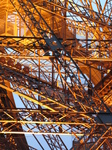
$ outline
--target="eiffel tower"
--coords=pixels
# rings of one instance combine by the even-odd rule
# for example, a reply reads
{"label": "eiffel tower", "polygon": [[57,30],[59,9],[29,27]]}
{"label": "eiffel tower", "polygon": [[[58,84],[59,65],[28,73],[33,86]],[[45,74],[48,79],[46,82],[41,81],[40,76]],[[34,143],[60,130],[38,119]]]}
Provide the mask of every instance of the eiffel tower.
{"label": "eiffel tower", "polygon": [[111,103],[112,96],[112,79],[112,60],[111,56],[112,48],[112,0],[29,0],[1,0],[0,3],[0,71],[0,150],[49,150],[47,149],[56,150],[112,150],[112,101]]}

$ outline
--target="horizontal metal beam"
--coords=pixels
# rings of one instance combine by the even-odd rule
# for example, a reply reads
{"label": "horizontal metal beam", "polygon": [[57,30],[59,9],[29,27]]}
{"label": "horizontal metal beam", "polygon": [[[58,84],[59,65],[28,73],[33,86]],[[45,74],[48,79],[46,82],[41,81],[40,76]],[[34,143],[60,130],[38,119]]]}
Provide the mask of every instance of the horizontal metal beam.
{"label": "horizontal metal beam", "polygon": [[[74,136],[74,134],[70,133],[72,134],[68,133],[60,133],[52,132],[54,133],[44,132],[39,132],[41,131],[37,132],[27,132],[29,131],[23,132],[25,131],[21,132],[18,132],[14,131],[16,132],[10,131],[3,131],[5,132],[0,132],[0,134],[19,134],[17,135],[21,134],[28,135],[33,135],[31,134],[36,135],[62,135],[66,136],[64,135],[69,136]],[[84,134],[75,134],[78,136],[82,136]]]}
{"label": "horizontal metal beam", "polygon": [[[46,60],[55,59],[55,56],[32,56],[18,55],[12,55],[8,54],[10,55],[6,54],[8,55],[4,54],[0,54],[0,59],[1,57],[4,58],[2,57],[6,58],[21,59],[27,59],[40,60],[38,59],[42,60]],[[74,60],[83,61],[89,60],[87,61],[96,61],[111,62],[112,60],[112,58],[107,58],[109,57],[105,58],[107,57],[103,58],[101,57],[97,58],[99,57],[95,58],[94,59],[94,55],[92,58],[86,57],[74,57],[73,55],[72,59]],[[62,56],[64,60],[70,61],[70,58],[65,56]]]}

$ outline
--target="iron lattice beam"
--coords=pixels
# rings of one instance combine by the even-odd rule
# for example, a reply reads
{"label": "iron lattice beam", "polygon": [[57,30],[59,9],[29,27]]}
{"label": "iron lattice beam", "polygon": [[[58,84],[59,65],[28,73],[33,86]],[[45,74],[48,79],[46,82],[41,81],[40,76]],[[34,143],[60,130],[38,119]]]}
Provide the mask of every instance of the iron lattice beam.
{"label": "iron lattice beam", "polygon": [[[28,0],[29,1],[19,0],[15,1],[9,0],[17,12],[17,18],[21,18],[26,25],[27,29],[33,37],[29,36],[24,37],[20,36],[0,36],[0,86],[2,90],[13,93],[18,95],[20,101],[25,108],[13,108],[8,101],[13,102],[6,96],[7,94],[2,91],[1,96],[1,107],[0,111],[2,119],[0,120],[1,128],[0,136],[5,140],[8,141],[8,135],[11,134],[11,138],[15,140],[15,135],[26,133],[32,134],[36,141],[42,149],[44,149],[40,142],[35,135],[42,133],[44,139],[47,143],[50,149],[67,149],[66,145],[63,141],[60,135],[74,135],[75,139],[73,145],[74,149],[98,149],[107,147],[107,149],[111,148],[111,127],[112,121],[110,120],[111,116],[111,104],[109,104],[111,92],[111,64],[106,63],[111,61],[111,38],[110,34],[104,34],[111,31],[111,11],[108,15],[101,6],[100,1],[95,0],[95,4],[97,7],[97,12],[93,10],[92,5],[93,1],[88,1],[88,5],[86,1],[80,1],[80,4],[76,4],[75,1],[67,1],[63,2],[59,0],[58,2],[42,1],[40,2]],[[74,31],[80,35],[82,34],[87,39],[77,39]],[[95,72],[97,72],[100,77],[95,82]],[[60,17],[63,21],[63,28],[60,25]],[[63,36],[60,36],[59,32],[63,29]],[[26,144],[27,148],[34,149],[34,148]],[[6,146],[14,145],[12,141]],[[70,35],[74,37],[71,38],[65,38]],[[111,5],[106,3],[105,8]],[[53,18],[49,21],[47,18]],[[5,83],[10,83],[10,87],[9,85]],[[46,13],[48,17],[44,14]]]}

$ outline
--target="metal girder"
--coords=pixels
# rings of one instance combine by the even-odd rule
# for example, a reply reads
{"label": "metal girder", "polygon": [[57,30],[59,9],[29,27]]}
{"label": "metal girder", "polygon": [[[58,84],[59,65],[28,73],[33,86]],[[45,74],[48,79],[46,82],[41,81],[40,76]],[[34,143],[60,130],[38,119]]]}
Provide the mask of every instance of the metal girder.
{"label": "metal girder", "polygon": [[[50,149],[55,149],[53,148],[57,149],[61,149],[59,148],[66,150],[64,149],[68,149],[67,148],[65,144],[59,135],[60,130],[55,129],[56,125],[55,128],[52,124],[52,127],[48,125],[44,127],[45,126],[41,124],[41,126],[38,125],[40,124],[36,124],[36,129],[40,130],[38,131],[40,132],[36,133],[34,130],[33,135],[33,136],[37,134],[38,135],[38,133],[39,135],[41,131],[43,133],[41,133],[47,143]],[[29,106],[31,111],[32,108],[32,110],[35,109],[33,114],[35,115],[32,115],[32,120],[38,118],[38,119],[42,119],[44,116],[46,121],[46,118],[48,121],[49,116],[49,112],[47,111],[48,112],[48,116],[47,117],[46,110],[45,110],[45,114],[43,113],[44,111],[44,109],[41,108],[41,109],[37,108],[38,107],[33,103],[34,104],[29,104],[28,101],[26,101],[22,100],[23,98],[21,97],[21,100],[25,102],[24,103],[24,104],[27,110]],[[51,114],[54,120],[54,112],[53,115],[51,111],[50,115]],[[32,132],[30,133],[27,134],[32,134]],[[49,132],[48,134],[45,132]],[[61,133],[62,135],[64,134],[62,133]],[[38,109],[38,113],[37,110],[37,109]],[[39,116],[40,113],[40,118]],[[31,128],[30,131],[32,130]],[[35,111],[36,109],[36,113]],[[27,131],[25,132],[27,133]]]}
{"label": "metal girder", "polygon": [[[82,5],[79,5],[72,0],[73,1],[67,1],[65,7],[65,3],[61,1],[54,2],[50,2],[46,0],[47,1],[43,1],[36,3],[35,1],[34,5],[38,8],[36,9],[41,9],[41,10],[46,12],[50,14],[55,14],[56,18],[61,18],[66,20],[67,22],[67,26],[72,30],[77,29],[81,32],[77,31],[77,34],[81,35],[80,34],[85,36],[85,32],[87,32],[89,33],[89,37],[92,37],[91,34],[98,38],[104,39],[105,36],[107,40],[108,38],[109,40],[108,36],[106,36],[104,32],[105,32],[111,28],[111,18],[108,17],[108,14],[106,17],[103,13],[103,11],[98,10],[96,13],[93,8],[95,3],[98,7],[99,6],[97,2],[93,2],[93,7],[92,6],[91,2],[90,0],[90,4],[86,2],[86,5],[82,2],[81,1]],[[99,27],[99,25],[101,29],[102,27],[103,32],[95,29]],[[62,13],[66,11],[67,13],[67,17],[64,17],[64,13]],[[72,20],[69,19],[73,18],[72,19]],[[96,32],[96,36],[95,34]],[[55,9],[52,9],[53,8]]]}
{"label": "metal girder", "polygon": [[[67,75],[73,84],[74,84],[75,86],[77,81],[79,85],[82,86],[83,90],[83,96],[85,91],[85,90],[83,86],[80,82],[78,78],[75,75],[72,70],[69,66],[69,64],[68,63],[66,68],[65,63],[62,57],[62,53],[66,52],[66,54],[70,59],[72,63],[73,66],[74,64],[74,68],[76,68],[81,74],[86,82],[90,85],[91,89],[93,89],[87,79],[78,66],[75,61],[73,61],[72,57],[70,55],[61,44],[60,42],[55,35],[46,22],[34,5],[31,1],[29,1],[26,3],[25,3],[22,1],[18,1],[21,7],[17,8],[14,3],[14,2],[11,1],[14,6],[19,14],[22,18],[24,22],[25,22],[27,26],[30,30],[32,32],[33,36],[36,36],[31,29],[32,27],[36,27],[34,28],[37,29],[38,33],[42,36],[47,45],[49,45],[50,49],[54,52],[55,57],[59,63],[59,65],[61,65],[65,71]],[[68,87],[70,91],[74,97],[77,101],[80,100],[76,98],[76,95],[70,87],[66,82],[64,76],[63,76],[59,73],[62,79]],[[43,22],[45,30],[43,30],[41,25],[39,21],[35,19],[35,13],[40,19],[41,17],[41,23]],[[23,9],[25,13],[25,17],[20,15],[20,8],[22,8]],[[26,19],[28,16],[31,21],[31,25],[29,27],[29,25],[26,20]],[[108,112],[109,110],[106,105],[105,105],[101,99],[100,98],[101,102],[101,106],[104,105],[107,110]],[[59,69],[56,63],[54,64],[53,64],[58,71]],[[49,32],[52,36],[52,38],[49,38],[47,34]],[[89,99],[91,99],[86,97],[84,98],[89,104]],[[58,51],[59,49],[63,51],[61,53]],[[32,10],[30,11],[29,7],[32,7]],[[42,45],[45,43],[41,44],[40,43],[40,41],[38,41],[39,44]],[[93,91],[94,94],[97,95],[97,93]],[[90,100],[93,101],[93,99]],[[87,94],[86,95],[87,97]],[[79,103],[80,105],[80,102]]]}
{"label": "metal girder", "polygon": [[[41,40],[43,38],[33,37],[26,37],[8,36],[0,36],[0,42],[1,40],[0,47],[0,57],[8,58],[12,58],[13,56],[13,60],[16,59],[28,59],[39,60],[37,59],[46,60],[55,59],[55,56],[52,54],[50,54],[46,56],[44,52],[44,55],[43,53],[39,55],[39,51],[41,51],[41,46],[39,46],[37,40]],[[77,60],[81,61],[82,60],[105,61],[111,61],[111,56],[109,53],[110,49],[111,51],[111,45],[110,47],[111,41],[112,40],[100,40],[100,44],[101,46],[99,48],[97,44],[99,41],[98,39],[78,39],[72,38],[70,39],[66,39],[66,41],[71,42],[71,46],[72,46],[77,42],[84,46],[79,48],[76,46],[74,46],[75,50],[74,52],[71,52],[71,49],[69,48],[66,50],[73,54],[72,55],[73,60]],[[63,53],[62,57],[63,57],[64,60],[70,60],[70,58]],[[97,58],[93,55],[92,57],[92,53],[94,53],[97,52]],[[51,49],[46,46],[43,46],[42,48],[44,49],[48,48],[49,51]],[[107,56],[108,54],[108,59],[104,58],[102,58]],[[88,50],[86,53],[86,49],[88,46]],[[35,49],[39,49],[37,53]],[[7,51],[6,52],[8,51],[8,54],[3,52]],[[80,59],[79,57],[80,55]],[[90,44],[87,44],[88,43]]]}
{"label": "metal girder", "polygon": [[[12,135],[9,135],[1,134],[0,139],[1,143],[0,144],[3,149],[23,149],[27,150],[29,149],[24,135],[21,135],[21,139],[17,139],[18,136],[19,138],[19,135],[15,135],[17,136],[10,134]],[[7,95],[7,94],[6,90],[5,90],[1,88],[0,89],[0,109],[6,109],[7,107],[11,108],[12,101],[11,103],[11,101]],[[23,132],[22,127],[20,124],[17,126],[16,127],[14,122],[14,124],[12,124],[9,122],[5,123],[0,123],[0,128],[1,126],[0,132],[8,130],[9,132],[10,128],[12,132],[13,131],[15,130],[19,132],[19,131],[21,132],[22,130]],[[0,120],[7,119],[5,118],[9,119],[13,119],[11,118],[15,117],[15,114],[11,112],[9,113],[8,113],[5,111],[4,111],[0,113]],[[3,146],[1,144],[2,142]],[[15,107],[14,105],[13,107]],[[4,144],[5,142],[5,146]]]}
{"label": "metal girder", "polygon": [[[59,13],[63,13],[64,11],[64,10],[68,12],[70,16],[68,17],[73,17],[73,18],[77,17],[74,15],[81,16],[79,17],[84,18],[91,21],[92,22],[97,23],[95,24],[99,24],[103,26],[108,26],[106,27],[111,28],[111,25],[107,24],[106,19],[107,20],[108,18],[110,22],[111,20],[107,15],[101,14],[100,13],[95,11],[96,10],[89,9],[88,7],[79,5],[72,0],[73,1],[67,1],[67,5],[66,6],[64,5],[65,3],[59,0],[58,2],[50,2],[46,0],[44,0],[39,3],[35,3],[37,2],[33,3],[38,6],[42,7],[43,10],[44,8],[49,10],[50,6],[55,7],[57,12],[59,11]],[[103,20],[104,17],[106,20]],[[51,11],[53,11],[52,8]],[[84,20],[83,18],[82,20]]]}
{"label": "metal girder", "polygon": [[87,136],[87,138],[85,133],[85,137],[80,140],[80,146],[78,145],[79,146],[75,148],[77,149],[81,149],[79,148],[83,149],[84,147],[89,150],[89,149],[91,150],[98,149],[102,146],[103,142],[105,143],[107,139],[107,136],[109,140],[109,136],[111,133],[111,127],[109,127],[101,126],[100,128],[97,126],[93,128],[91,128],[89,132],[90,132],[89,136]]}
{"label": "metal girder", "polygon": [[[66,103],[65,99],[62,98],[64,94],[62,91],[59,91],[55,90],[48,86],[49,87],[45,88],[44,85],[40,87],[40,84],[42,83],[37,83],[39,82],[35,79],[32,80],[32,78],[28,76],[18,72],[16,72],[13,70],[9,68],[3,66],[3,68],[1,65],[1,78],[2,80],[6,80],[10,82],[10,83],[15,85],[10,88],[8,87],[2,83],[1,84],[0,86],[5,89],[9,91],[19,95],[23,97],[28,99],[33,102],[48,109],[52,112],[56,112],[59,111],[59,112],[69,111],[73,112],[78,113],[77,109],[74,109],[73,106],[68,103]],[[36,95],[38,95],[43,98],[47,99],[47,101],[50,103],[46,103],[46,100],[38,101],[36,98]],[[58,107],[62,108],[59,110],[56,108]],[[78,108],[78,104],[76,102],[76,104]],[[54,91],[55,93],[54,95],[53,93]],[[57,91],[58,95],[56,93]],[[22,81],[21,83],[19,82]],[[30,85],[31,87],[28,86]],[[51,94],[52,93],[52,96]],[[69,101],[70,103],[70,100]],[[71,102],[72,104],[72,101]],[[83,113],[83,110],[82,111]],[[86,115],[85,116],[86,118]]]}
{"label": "metal girder", "polygon": [[[25,106],[26,110],[20,109],[4,110],[0,110],[2,114],[1,116],[6,118],[0,121],[4,128],[6,123],[7,127],[1,134],[22,134],[24,133],[33,135],[40,146],[43,150],[42,144],[37,139],[36,135],[42,134],[47,143],[51,149],[68,149],[59,135],[66,134],[71,134],[75,136],[74,148],[79,149],[98,149],[107,147],[107,149],[111,148],[111,128],[107,127],[111,125],[111,105],[106,102],[109,98],[111,94],[111,63],[107,65],[107,62],[111,61],[111,38],[110,34],[105,34],[106,31],[111,31],[111,20],[110,15],[103,15],[103,11],[100,2],[94,1],[81,1],[83,5],[82,6],[77,4],[73,1],[64,2],[60,1],[56,2],[46,1],[32,1],[30,0],[26,1],[22,0],[14,1],[10,0],[14,5],[18,13],[22,19],[27,26],[27,30],[29,29],[33,36],[34,37],[8,37],[0,36],[0,61],[5,57],[6,62],[0,62],[0,69],[1,80],[0,87],[17,94]],[[56,32],[59,28],[62,28],[58,19],[58,25],[50,23],[44,13],[47,13],[48,18],[54,18],[55,22],[58,17],[63,18],[63,26],[65,33],[67,28],[67,34],[76,28],[76,34],[82,26],[83,36],[86,35],[86,39],[76,39],[76,35],[73,39],[66,39],[66,36],[61,40]],[[92,76],[94,71],[100,74],[101,76],[97,82],[93,84]],[[11,130],[8,129],[13,129],[14,125],[22,125],[23,131]],[[96,4],[98,12],[93,11],[92,3]],[[32,65],[27,73],[22,69],[30,65]],[[17,69],[16,64],[20,60],[21,69]],[[85,73],[81,66],[88,67],[88,71]],[[4,84],[6,81],[10,82],[11,88]],[[8,62],[10,57],[13,62],[12,65]],[[18,116],[13,118],[12,112]],[[72,17],[73,22],[67,18]],[[34,149],[30,145],[28,149]],[[56,17],[52,16],[57,13]],[[89,40],[88,37],[94,38]],[[76,27],[77,23],[80,27]],[[67,11],[70,16],[67,16]],[[76,23],[73,27],[72,24]],[[49,14],[53,14],[50,17]],[[73,36],[75,35],[72,31]],[[27,110],[30,108],[31,111]],[[9,121],[10,125],[8,126]]]}

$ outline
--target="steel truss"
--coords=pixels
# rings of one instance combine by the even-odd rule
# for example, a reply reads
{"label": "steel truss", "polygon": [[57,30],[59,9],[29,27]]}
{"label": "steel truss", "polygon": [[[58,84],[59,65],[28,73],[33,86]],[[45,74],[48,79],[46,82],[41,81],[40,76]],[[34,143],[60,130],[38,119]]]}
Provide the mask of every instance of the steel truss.
{"label": "steel truss", "polygon": [[[86,2],[82,0],[77,1],[73,0],[57,1],[50,1],[44,0],[40,1],[30,0],[27,1],[23,0],[10,0],[11,11],[9,14],[9,21],[11,18],[11,14],[16,15],[15,19],[18,24],[19,32],[23,31],[23,25],[26,32],[24,36],[21,36],[22,33],[15,35],[0,35],[0,88],[1,92],[0,99],[1,103],[0,110],[1,117],[0,122],[1,128],[0,133],[1,137],[0,138],[7,142],[7,147],[14,149],[36,149],[35,145],[29,146],[23,134],[31,134],[41,149],[45,149],[37,137],[37,135],[43,135],[43,140],[45,140],[50,149],[68,149],[66,144],[61,136],[62,135],[74,135],[73,145],[72,149],[89,149],[93,150],[104,149],[112,149],[111,130],[112,121],[111,119],[112,115],[111,90],[112,72],[111,70],[112,66],[111,49],[112,45],[110,33],[112,29],[111,22],[111,1],[106,0],[103,8],[99,0],[94,1],[90,0]],[[14,101],[9,93],[14,93],[20,97]],[[23,106],[20,108],[15,105],[19,99]],[[22,137],[24,144],[18,144],[22,141],[17,139],[17,137]],[[5,144],[3,149],[6,149]]]}

